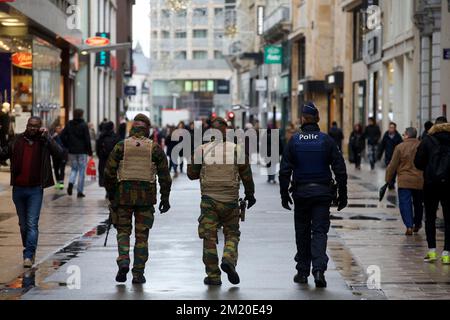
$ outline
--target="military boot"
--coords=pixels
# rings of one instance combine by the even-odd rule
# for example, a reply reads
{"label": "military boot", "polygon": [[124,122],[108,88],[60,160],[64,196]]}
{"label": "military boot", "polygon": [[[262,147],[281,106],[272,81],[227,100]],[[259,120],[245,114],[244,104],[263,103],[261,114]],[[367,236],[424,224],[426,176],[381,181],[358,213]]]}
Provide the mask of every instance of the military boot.
{"label": "military boot", "polygon": [[308,277],[300,274],[299,272],[294,278],[294,282],[300,284],[308,284]]}
{"label": "military boot", "polygon": [[316,287],[317,288],[325,288],[327,287],[327,283],[325,278],[324,273],[323,271],[316,271],[315,273],[314,271],[314,276]]}
{"label": "military boot", "polygon": [[146,283],[146,279],[144,275],[142,274],[137,274],[133,275],[133,279],[132,282],[134,284],[144,284]]}
{"label": "military boot", "polygon": [[230,263],[225,261],[221,263],[221,268],[228,276],[228,280],[234,285],[236,285],[240,283],[240,279],[238,274],[235,269],[234,265],[233,265]]}
{"label": "military boot", "polygon": [[129,267],[120,267],[118,272],[116,276],[116,282],[123,283],[125,283],[127,280],[127,275],[129,271]]}
{"label": "military boot", "polygon": [[220,286],[222,285],[222,281],[219,279],[215,279],[208,277],[207,276],[204,280],[204,284],[210,286]]}

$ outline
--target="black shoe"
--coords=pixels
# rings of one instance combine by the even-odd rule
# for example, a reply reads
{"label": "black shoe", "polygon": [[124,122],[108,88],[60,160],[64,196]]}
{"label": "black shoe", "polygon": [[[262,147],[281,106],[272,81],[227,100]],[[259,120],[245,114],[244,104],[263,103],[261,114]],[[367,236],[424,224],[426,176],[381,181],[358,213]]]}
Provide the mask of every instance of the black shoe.
{"label": "black shoe", "polygon": [[234,285],[236,285],[240,283],[240,279],[238,274],[235,269],[235,267],[231,264],[227,262],[222,262],[221,267],[221,268],[228,276],[228,280]]}
{"label": "black shoe", "polygon": [[306,276],[302,276],[304,275],[297,274],[294,278],[294,282],[300,284],[308,284],[308,277]]}
{"label": "black shoe", "polygon": [[213,279],[209,277],[206,277],[204,280],[204,284],[210,286],[220,286],[222,285],[222,281],[219,279]]}
{"label": "black shoe", "polygon": [[72,196],[73,192],[73,186],[75,186],[71,183],[70,182],[67,190],[68,195],[71,196]]}
{"label": "black shoe", "polygon": [[134,275],[133,278],[132,283],[135,284],[144,284],[146,283],[146,279],[144,275],[142,274],[138,274],[140,275]]}
{"label": "black shoe", "polygon": [[127,280],[127,275],[129,271],[129,267],[121,267],[118,272],[116,276],[116,281],[120,283],[125,283]]}
{"label": "black shoe", "polygon": [[314,276],[316,287],[317,288],[325,288],[327,287],[327,283],[325,278],[324,273],[323,271],[316,271],[315,273],[314,271]]}
{"label": "black shoe", "polygon": [[85,198],[86,196],[82,193],[78,193],[77,196],[77,198]]}

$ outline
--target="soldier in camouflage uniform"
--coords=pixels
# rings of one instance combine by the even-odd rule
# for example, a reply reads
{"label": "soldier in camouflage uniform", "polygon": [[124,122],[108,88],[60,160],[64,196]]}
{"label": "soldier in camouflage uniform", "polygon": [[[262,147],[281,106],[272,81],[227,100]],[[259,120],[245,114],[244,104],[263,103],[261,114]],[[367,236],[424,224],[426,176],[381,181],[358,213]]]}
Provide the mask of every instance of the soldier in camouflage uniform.
{"label": "soldier in camouflage uniform", "polygon": [[156,180],[157,175],[160,186],[161,201],[159,209],[162,214],[170,209],[169,199],[172,182],[168,168],[167,158],[161,147],[149,139],[150,121],[145,115],[139,114],[134,120],[129,138],[117,144],[109,157],[105,171],[105,186],[111,201],[112,213],[112,222],[117,230],[117,236],[119,256],[117,262],[119,269],[116,279],[117,282],[126,282],[130,264],[130,236],[132,232],[132,218],[134,213],[135,221],[135,233],[136,241],[134,249],[134,263],[132,271],[134,284],[142,284],[146,282],[144,275],[145,264],[148,259],[148,243],[149,231],[153,225],[157,191]]}
{"label": "soldier in camouflage uniform", "polygon": [[[203,261],[205,265],[207,277],[203,280],[206,285],[222,285],[217,248],[218,238],[218,230],[222,225],[225,241],[222,262],[220,267],[228,276],[229,281],[233,284],[238,284],[240,280],[236,270],[238,255],[238,246],[240,239],[240,217],[239,198],[240,180],[244,183],[246,199],[249,209],[257,202],[254,196],[254,185],[251,167],[246,159],[241,166],[237,161],[237,144],[225,141],[227,124],[223,118],[215,118],[212,122],[212,127],[221,131],[224,138],[224,142],[212,141],[198,148],[193,155],[192,164],[188,166],[188,177],[192,180],[200,179],[202,196],[201,207],[201,215],[199,219],[199,235],[203,242]],[[203,158],[201,164],[196,164],[194,159],[199,156]],[[221,159],[220,163],[216,163],[215,159]]]}

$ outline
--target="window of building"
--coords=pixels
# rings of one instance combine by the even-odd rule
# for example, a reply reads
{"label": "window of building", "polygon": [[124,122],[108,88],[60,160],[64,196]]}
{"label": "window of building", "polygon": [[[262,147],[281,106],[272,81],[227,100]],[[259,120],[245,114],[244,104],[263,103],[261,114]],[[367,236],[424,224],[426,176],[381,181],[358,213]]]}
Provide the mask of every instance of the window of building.
{"label": "window of building", "polygon": [[193,14],[194,18],[197,17],[206,17],[208,14],[208,9],[206,8],[196,8],[193,10]]}
{"label": "window of building", "polygon": [[214,11],[216,17],[221,16],[224,14],[224,9],[222,8],[215,8]]}
{"label": "window of building", "polygon": [[157,53],[158,55],[157,51],[152,51],[151,55],[151,59],[156,60],[157,60]]}
{"label": "window of building", "polygon": [[162,31],[161,36],[161,38],[165,39],[169,39],[170,37],[170,32],[168,31]]}
{"label": "window of building", "polygon": [[203,29],[199,29],[201,30],[193,30],[193,38],[207,38],[208,34],[208,31]]}
{"label": "window of building", "polygon": [[218,50],[217,49],[214,53],[214,58],[217,59],[223,59],[224,57],[222,51]]}
{"label": "window of building", "polygon": [[185,31],[177,31],[175,34],[175,38],[179,39],[183,39],[187,38],[187,32]]}
{"label": "window of building", "polygon": [[366,123],[366,84],[365,80],[360,82],[355,82],[353,85],[353,97],[354,95],[353,104],[353,118],[354,124],[360,124],[364,127]]}
{"label": "window of building", "polygon": [[193,90],[191,91],[195,92],[199,92],[199,81],[194,81],[192,82],[193,86]]}
{"label": "window of building", "polygon": [[185,51],[177,51],[175,54],[175,59],[178,60],[186,60],[187,58],[187,52]]}
{"label": "window of building", "polygon": [[298,57],[299,61],[298,66],[298,79],[301,80],[305,78],[306,76],[306,43],[305,38],[301,38],[298,44]]}
{"label": "window of building", "polygon": [[187,92],[192,92],[193,88],[193,84],[192,81],[185,81],[184,86],[184,91]]}
{"label": "window of building", "polygon": [[181,9],[183,10],[180,10],[176,12],[176,16],[182,18],[182,17],[186,17],[187,15],[187,10],[185,9]]}
{"label": "window of building", "polygon": [[359,61],[363,59],[363,40],[364,34],[365,16],[364,12],[360,7],[353,12],[353,59],[355,62]]}
{"label": "window of building", "polygon": [[171,11],[167,9],[163,9],[161,12],[161,17],[164,18],[170,18]]}
{"label": "window of building", "polygon": [[215,87],[214,80],[208,80],[207,83],[207,91],[209,92],[213,92],[215,91]]}
{"label": "window of building", "polygon": [[153,31],[152,33],[152,37],[155,38],[159,37],[158,36],[158,32],[157,31]]}
{"label": "window of building", "polygon": [[196,60],[202,60],[207,59],[208,53],[207,51],[193,51],[193,59]]}
{"label": "window of building", "polygon": [[162,51],[161,54],[161,59],[166,59],[170,57],[170,51]]}

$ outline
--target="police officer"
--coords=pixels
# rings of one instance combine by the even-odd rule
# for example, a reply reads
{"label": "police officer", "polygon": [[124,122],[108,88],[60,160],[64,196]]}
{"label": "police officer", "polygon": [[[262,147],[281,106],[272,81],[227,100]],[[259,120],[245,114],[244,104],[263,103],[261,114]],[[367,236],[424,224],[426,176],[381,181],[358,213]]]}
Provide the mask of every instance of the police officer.
{"label": "police officer", "polygon": [[212,128],[220,131],[224,139],[220,141],[215,139],[210,142],[199,147],[193,156],[192,164],[188,165],[188,177],[192,180],[200,180],[202,197],[201,206],[201,215],[199,219],[199,236],[203,241],[203,259],[207,276],[204,280],[204,285],[217,286],[222,285],[217,248],[219,226],[223,226],[223,231],[225,240],[222,261],[220,267],[228,276],[228,280],[234,285],[239,284],[240,279],[236,269],[238,257],[238,246],[240,239],[240,217],[239,198],[240,182],[243,181],[248,209],[257,203],[254,195],[255,191],[251,167],[248,160],[241,164],[238,160],[240,154],[235,143],[226,141],[227,122],[222,118],[214,118],[211,123]]}
{"label": "police officer", "polygon": [[149,231],[153,225],[157,190],[156,181],[157,176],[160,187],[161,199],[159,209],[161,213],[167,213],[170,208],[169,200],[172,182],[168,168],[167,158],[161,147],[148,138],[150,131],[151,123],[147,116],[140,114],[135,117],[131,130],[129,138],[117,144],[109,157],[105,170],[105,186],[112,206],[112,222],[117,230],[117,237],[119,257],[117,259],[119,270],[116,277],[117,282],[126,282],[130,264],[130,236],[132,232],[132,218],[135,217],[135,233],[136,243],[134,249],[134,262],[132,271],[133,277],[133,284],[142,284],[146,282],[144,274],[145,266],[148,259],[148,243]]}
{"label": "police officer", "polygon": [[[297,251],[295,259],[297,263],[296,268],[298,272],[293,281],[302,284],[307,284],[311,269],[311,264],[316,287],[324,289],[327,285],[324,273],[327,269],[328,258],[326,253],[327,243],[327,236],[330,226],[330,207],[334,197],[333,179],[330,167],[334,173],[338,188],[337,204],[339,212],[347,206],[347,176],[345,162],[334,140],[326,134],[321,132],[318,124],[320,120],[319,112],[314,103],[310,102],[303,107],[302,114],[302,124],[300,132],[293,136],[285,149],[280,168],[280,189],[283,208],[291,210],[290,205],[295,204],[295,224]],[[293,197],[293,203],[290,193]]]}

